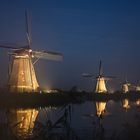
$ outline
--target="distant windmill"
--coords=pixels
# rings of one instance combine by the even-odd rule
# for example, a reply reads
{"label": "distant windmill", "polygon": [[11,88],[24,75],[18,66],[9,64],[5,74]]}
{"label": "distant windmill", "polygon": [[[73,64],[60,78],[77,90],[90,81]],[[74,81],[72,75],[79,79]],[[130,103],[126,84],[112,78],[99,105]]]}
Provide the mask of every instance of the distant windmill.
{"label": "distant windmill", "polygon": [[127,80],[127,78],[125,78],[125,82],[121,84],[122,92],[122,93],[126,93],[129,92],[129,88],[130,84]]}
{"label": "distant windmill", "polygon": [[136,80],[138,81],[134,84],[131,84],[131,87],[135,90],[133,91],[140,92],[140,87],[139,80]]}
{"label": "distant windmill", "polygon": [[[106,81],[113,79],[115,77],[109,76],[103,76],[102,67],[102,63],[100,60],[99,69],[99,74],[96,78],[95,93],[106,93],[107,91],[106,85]],[[83,77],[93,77],[93,75],[92,74],[88,74],[84,73],[83,75],[82,73]]]}
{"label": "distant windmill", "polygon": [[[42,51],[35,51],[31,49],[32,42],[30,29],[29,24],[29,17],[27,14],[27,12],[25,12],[26,22],[26,27],[27,43],[28,41],[27,45],[21,45],[20,47],[16,46],[6,45],[0,45],[1,48],[11,49],[12,52],[8,55],[12,56],[11,66],[9,75],[9,79],[8,84],[10,93],[11,92],[34,92],[38,91],[39,87],[36,76],[34,68],[34,64],[40,59],[46,59],[60,61],[64,58],[63,57],[61,53],[52,52],[48,51],[40,50]],[[33,62],[32,60],[34,57],[35,61]]]}
{"label": "distant windmill", "polygon": [[134,85],[136,86],[132,86],[134,87],[136,92],[140,92],[140,85]]}

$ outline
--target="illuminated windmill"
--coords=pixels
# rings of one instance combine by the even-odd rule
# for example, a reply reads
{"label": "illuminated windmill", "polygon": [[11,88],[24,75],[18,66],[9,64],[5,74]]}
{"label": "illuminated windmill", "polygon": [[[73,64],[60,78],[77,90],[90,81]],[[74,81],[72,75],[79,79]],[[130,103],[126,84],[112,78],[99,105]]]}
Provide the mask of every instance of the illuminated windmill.
{"label": "illuminated windmill", "polygon": [[[102,63],[100,60],[99,69],[99,74],[96,78],[95,92],[96,93],[106,93],[107,91],[106,85],[106,81],[110,80],[115,77],[109,76],[105,77],[107,76],[103,76],[102,69]],[[84,77],[93,77],[93,75],[91,74],[83,74]]]}
{"label": "illuminated windmill", "polygon": [[130,84],[127,80],[127,79],[126,77],[124,84],[123,82],[121,87],[122,89],[122,93],[128,93],[129,92],[129,88]]}
{"label": "illuminated windmill", "polygon": [[[27,15],[27,13],[25,13],[26,19],[26,26],[27,40],[28,44],[23,46],[22,44],[20,47],[16,46],[16,47],[4,45],[0,45],[1,48],[4,48],[11,49],[11,53],[8,55],[12,56],[11,66],[10,69],[8,85],[10,93],[11,92],[34,92],[38,91],[39,87],[34,68],[34,64],[40,59],[47,59],[52,60],[61,61],[63,58],[62,54],[54,52],[46,51],[42,50],[40,51],[36,51],[32,50],[31,45],[32,45],[31,34],[29,26],[29,18]],[[34,57],[34,62],[33,60]]]}
{"label": "illuminated windmill", "polygon": [[134,87],[136,92],[140,92],[140,85],[135,85],[137,86],[132,86]]}
{"label": "illuminated windmill", "polygon": [[134,89],[135,92],[140,92],[140,85],[138,80],[137,83],[138,84],[134,84],[130,86]]}

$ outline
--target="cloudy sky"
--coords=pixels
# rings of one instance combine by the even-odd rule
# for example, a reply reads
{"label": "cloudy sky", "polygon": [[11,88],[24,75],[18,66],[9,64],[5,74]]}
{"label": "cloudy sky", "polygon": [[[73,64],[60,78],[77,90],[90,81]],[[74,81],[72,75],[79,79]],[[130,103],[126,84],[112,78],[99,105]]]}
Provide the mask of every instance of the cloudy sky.
{"label": "cloudy sky", "polygon": [[[90,79],[85,79],[80,75],[84,72],[92,73],[96,76],[98,73],[98,67],[100,59],[103,61],[103,71],[105,75],[109,75],[118,77],[111,82],[108,82],[108,86],[113,87],[117,85],[124,80],[127,75],[127,80],[133,83],[140,82],[140,31],[140,2],[135,0],[69,0],[71,1],[63,0],[12,0],[0,0],[0,43],[19,44],[23,45],[26,44],[26,40],[25,19],[24,15],[26,8],[31,16],[32,26],[32,48],[35,50],[50,50],[63,53],[64,57],[64,61],[59,63],[45,60],[40,60],[35,66],[38,79],[39,82],[42,87],[51,87],[69,89],[73,86],[77,85],[79,88],[89,90],[93,89],[95,81]],[[0,84],[5,86],[7,79],[7,69],[8,63],[7,50],[3,49],[0,49]]]}

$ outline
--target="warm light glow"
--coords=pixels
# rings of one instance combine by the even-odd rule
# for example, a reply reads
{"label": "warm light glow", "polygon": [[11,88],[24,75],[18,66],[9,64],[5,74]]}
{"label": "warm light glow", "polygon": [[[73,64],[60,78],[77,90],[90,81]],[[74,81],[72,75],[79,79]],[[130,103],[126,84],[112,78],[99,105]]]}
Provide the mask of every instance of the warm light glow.
{"label": "warm light glow", "polygon": [[138,106],[140,106],[140,99],[136,100],[135,104]]}
{"label": "warm light glow", "polygon": [[99,118],[102,114],[103,116],[105,112],[106,102],[96,102],[96,113]]}
{"label": "warm light glow", "polygon": [[13,130],[13,134],[22,139],[23,138],[25,138],[30,137],[30,136],[32,133],[34,126],[35,121],[38,114],[38,111],[34,109],[25,109],[27,110],[19,109],[12,109],[14,110],[10,110],[8,113],[8,118],[9,124],[11,127],[12,132]]}
{"label": "warm light glow", "polygon": [[36,78],[35,72],[31,59],[28,55],[26,55],[20,54],[22,55],[14,56],[13,57],[13,62],[11,68],[12,68],[11,71],[9,82],[9,87],[11,92],[33,92],[38,91],[39,86]]}
{"label": "warm light glow", "polygon": [[136,86],[136,91],[140,92],[138,91],[140,91],[140,86]]}
{"label": "warm light glow", "polygon": [[129,92],[129,84],[127,83],[123,84],[122,85],[122,92],[125,93]]}
{"label": "warm light glow", "polygon": [[99,77],[98,79],[97,77],[97,84],[96,82],[95,92],[98,93],[103,93],[107,92],[106,86],[105,83],[105,79],[103,77]]}
{"label": "warm light glow", "polygon": [[123,101],[122,99],[122,104],[123,108],[127,109],[130,108],[129,104],[129,100],[128,99],[124,99]]}
{"label": "warm light glow", "polygon": [[46,93],[58,93],[59,91],[55,89],[49,89],[51,90],[46,90]]}
{"label": "warm light glow", "polygon": [[29,49],[29,53],[33,52],[31,51],[33,50]]}

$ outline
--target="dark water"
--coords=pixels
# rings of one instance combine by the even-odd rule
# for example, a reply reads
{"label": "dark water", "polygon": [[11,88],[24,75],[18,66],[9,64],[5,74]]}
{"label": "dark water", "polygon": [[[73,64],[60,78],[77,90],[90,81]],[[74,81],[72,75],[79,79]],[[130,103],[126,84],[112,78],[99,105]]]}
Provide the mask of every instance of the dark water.
{"label": "dark water", "polygon": [[106,140],[110,139],[111,140],[140,139],[140,100],[138,99],[132,102],[125,98],[124,100],[117,102],[111,100],[107,102],[85,102],[81,104],[69,104],[64,106],[58,107],[53,107],[39,108],[41,107],[35,108],[24,109],[18,108],[4,108],[0,109],[0,140],[16,140],[20,139],[41,140],[73,140]]}

